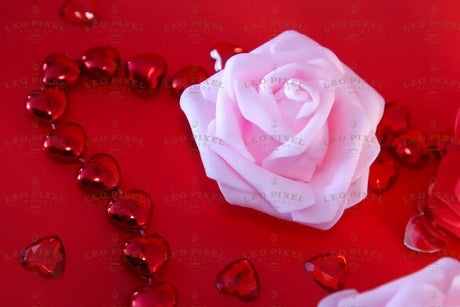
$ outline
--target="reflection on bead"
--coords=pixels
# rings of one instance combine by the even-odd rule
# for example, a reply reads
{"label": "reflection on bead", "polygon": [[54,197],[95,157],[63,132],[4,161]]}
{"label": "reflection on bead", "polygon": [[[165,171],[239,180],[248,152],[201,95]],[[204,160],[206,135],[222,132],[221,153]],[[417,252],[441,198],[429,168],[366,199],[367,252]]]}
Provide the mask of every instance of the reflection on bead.
{"label": "reflection on bead", "polygon": [[42,123],[49,124],[53,123],[61,118],[65,113],[68,103],[68,98],[66,93],[58,88],[46,88],[42,90],[37,90],[32,92],[27,96],[26,101],[26,110],[29,115],[33,118],[37,120]]}
{"label": "reflection on bead", "polygon": [[84,191],[88,193],[96,193],[105,192],[117,188],[120,182],[120,170],[117,161],[109,154],[100,153],[93,156],[78,169],[76,176],[77,185]]}
{"label": "reflection on bead", "polygon": [[81,59],[82,65],[84,67],[85,71],[90,77],[95,79],[110,78],[115,77],[119,69],[120,61],[120,56],[116,49],[112,47],[108,46],[102,46],[93,48],[85,52]]}
{"label": "reflection on bead", "polygon": [[65,254],[63,244],[58,236],[48,236],[40,239],[32,243],[23,250],[21,254],[21,264],[28,270],[37,272],[42,276],[48,278],[58,276],[63,273],[65,265]]}
{"label": "reflection on bead", "polygon": [[166,73],[166,63],[162,57],[158,55],[149,53],[150,54],[143,54],[136,57],[126,63],[126,74],[130,85],[133,92],[141,96],[151,96],[156,92],[162,79]]}
{"label": "reflection on bead", "polygon": [[253,265],[248,259],[242,258],[244,259],[239,259],[229,264],[221,270],[216,279],[215,283],[218,291],[226,295],[233,295],[245,301],[251,301],[257,298],[260,293],[259,279],[258,274]]}
{"label": "reflection on bead", "polygon": [[175,96],[179,98],[184,90],[188,87],[194,84],[198,84],[206,80],[209,76],[207,72],[203,68],[196,66],[190,66],[182,69],[173,77],[171,78],[170,82],[170,86]]}
{"label": "reflection on bead", "polygon": [[154,306],[169,307],[175,307],[177,304],[177,292],[174,286],[171,284],[163,282],[156,282],[155,284],[147,286],[141,286],[135,289],[131,295],[129,301],[129,307],[150,307]]}
{"label": "reflection on bead", "polygon": [[75,24],[84,26],[85,25],[90,25],[94,23],[97,19],[97,0],[66,0],[61,10],[61,16],[65,19]]}
{"label": "reflection on bead", "polygon": [[125,231],[143,231],[149,224],[152,216],[153,210],[152,200],[148,194],[140,190],[134,190],[109,200],[107,208],[107,213],[110,220],[115,226]]}
{"label": "reflection on bead", "polygon": [[65,123],[50,131],[50,132],[44,137],[41,148],[49,157],[57,161],[67,163],[73,163],[79,160],[84,151],[86,138],[85,133],[82,127],[75,123]]}

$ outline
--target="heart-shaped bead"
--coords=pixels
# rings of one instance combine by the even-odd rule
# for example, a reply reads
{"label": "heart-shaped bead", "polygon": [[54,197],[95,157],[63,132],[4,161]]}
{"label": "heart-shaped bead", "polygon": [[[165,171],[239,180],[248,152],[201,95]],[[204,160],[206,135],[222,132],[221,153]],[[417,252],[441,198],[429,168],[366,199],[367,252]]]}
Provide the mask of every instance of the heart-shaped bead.
{"label": "heart-shaped bead", "polygon": [[325,289],[334,291],[342,289],[344,287],[345,277],[348,272],[349,268],[348,263],[345,257],[341,255],[329,254],[323,254],[312,258],[305,263],[305,266],[307,270],[312,276],[317,283]]}
{"label": "heart-shaped bead", "polygon": [[380,143],[384,146],[389,146],[396,137],[401,134],[408,130],[410,125],[410,118],[409,113],[406,106],[402,102],[398,101],[394,101],[385,103],[385,108],[384,113],[380,122],[377,128],[376,135]]}
{"label": "heart-shaped bead", "polygon": [[260,290],[258,273],[252,263],[247,259],[242,258],[229,264],[224,268],[221,271],[218,275],[215,282],[218,291],[226,295],[231,295],[236,296],[242,300],[247,301],[251,301],[255,299],[259,296]]}
{"label": "heart-shaped bead", "polygon": [[51,130],[44,138],[41,146],[43,151],[51,158],[59,162],[70,163],[76,162],[82,155],[84,151],[86,138],[85,133],[82,127],[75,123],[65,123],[60,125],[55,129]]}
{"label": "heart-shaped bead", "polygon": [[224,68],[226,63],[229,58],[237,54],[246,52],[244,50],[244,49],[238,46],[232,44],[226,43],[219,43],[215,45],[214,46],[210,53],[211,58],[215,60],[214,70],[217,72]]}
{"label": "heart-shaped bead", "polygon": [[149,195],[142,191],[138,190],[132,190],[117,197],[109,200],[107,208],[108,217],[113,224],[124,231],[136,231],[145,229],[150,222],[153,211],[152,201]]}
{"label": "heart-shaped bead", "polygon": [[86,72],[90,77],[95,79],[110,78],[114,77],[117,73],[119,69],[120,61],[120,56],[116,49],[112,47],[108,46],[99,46],[91,49],[85,52],[81,59],[82,64]]}
{"label": "heart-shaped bead", "polygon": [[65,265],[65,254],[63,244],[58,236],[48,236],[40,239],[32,243],[23,250],[21,256],[21,263],[26,269],[37,272],[42,276],[47,278],[59,276],[63,272]]}
{"label": "heart-shaped bead", "polygon": [[369,189],[375,193],[380,194],[389,189],[395,182],[398,175],[395,163],[392,156],[388,151],[388,149],[382,149],[378,156],[371,166],[369,174]]}
{"label": "heart-shaped bead", "polygon": [[134,271],[139,277],[150,278],[157,275],[159,271],[160,271],[164,268],[170,257],[170,249],[166,240],[155,234],[144,237],[135,236],[127,239],[122,246],[122,255],[124,260],[128,267]]}
{"label": "heart-shaped bead", "polygon": [[190,66],[182,69],[173,77],[171,78],[170,82],[170,86],[175,96],[179,98],[184,90],[188,87],[194,84],[198,84],[206,80],[209,76],[207,72],[203,68],[196,66]]}
{"label": "heart-shaped bead", "polygon": [[158,282],[150,286],[141,286],[135,289],[131,295],[129,302],[129,307],[150,307],[154,306],[163,307],[175,307],[177,304],[177,292],[174,286],[171,284],[163,282]]}
{"label": "heart-shaped bead", "polygon": [[46,86],[53,87],[57,87],[66,88],[74,86],[78,83],[80,75],[80,68],[78,64],[69,58],[65,55],[61,53],[53,53],[46,57],[43,64],[42,71],[42,81]]}
{"label": "heart-shaped bead", "polygon": [[27,96],[26,103],[26,109],[29,115],[33,118],[43,123],[49,124],[54,122],[61,118],[64,114],[66,110],[68,103],[68,98],[66,93],[58,88],[46,88],[42,90],[37,90],[32,92]]}
{"label": "heart-shaped bead", "polygon": [[394,139],[391,145],[391,149],[392,149],[397,159],[402,163],[408,166],[417,167],[424,165],[427,161],[428,155],[428,147],[426,143],[426,137],[420,131],[416,130],[411,130]]}
{"label": "heart-shaped bead", "polygon": [[440,251],[444,249],[446,245],[446,238],[444,234],[434,223],[431,211],[425,209],[423,213],[416,214],[408,221],[405,232],[404,241],[405,246],[412,250],[419,252],[432,253]]}
{"label": "heart-shaped bead", "polygon": [[133,92],[142,96],[150,96],[154,94],[159,86],[162,79],[166,72],[166,63],[161,56],[149,53],[140,55],[131,60],[126,63],[126,74],[130,85]]}
{"label": "heart-shaped bead", "polygon": [[100,153],[93,156],[79,168],[76,174],[76,181],[79,187],[84,191],[88,193],[96,193],[105,192],[117,188],[120,182],[120,170],[117,161],[109,154]]}
{"label": "heart-shaped bead", "polygon": [[96,20],[97,10],[97,0],[66,0],[61,10],[61,16],[68,21],[69,21],[78,25],[89,25],[93,24]]}

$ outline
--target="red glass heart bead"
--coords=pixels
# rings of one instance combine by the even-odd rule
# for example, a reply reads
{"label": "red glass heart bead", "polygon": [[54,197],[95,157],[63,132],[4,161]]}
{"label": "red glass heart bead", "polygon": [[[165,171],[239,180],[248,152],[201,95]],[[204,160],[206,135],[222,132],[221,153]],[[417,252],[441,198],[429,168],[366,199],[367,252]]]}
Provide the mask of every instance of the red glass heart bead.
{"label": "red glass heart bead", "polygon": [[170,82],[170,86],[173,92],[178,99],[184,90],[188,87],[194,84],[198,84],[206,80],[209,76],[207,72],[204,69],[197,66],[190,66],[182,69],[173,77],[171,78]]}
{"label": "red glass heart bead", "polygon": [[48,236],[40,239],[32,243],[23,250],[21,256],[21,263],[26,269],[37,272],[42,276],[47,278],[59,276],[63,272],[65,265],[65,254],[63,244],[58,236]]}
{"label": "red glass heart bead", "polygon": [[247,301],[251,301],[257,298],[260,293],[259,278],[256,270],[252,263],[247,259],[242,258],[227,265],[218,275],[215,283],[218,291],[226,295],[231,295],[236,296],[242,300]]}
{"label": "red glass heart bead", "polygon": [[154,306],[163,307],[175,307],[177,304],[177,292],[175,288],[172,284],[163,282],[158,282],[150,286],[141,286],[135,289],[131,295],[129,302],[129,307],[150,307]]}
{"label": "red glass heart bead", "polygon": [[380,194],[384,192],[390,188],[395,182],[398,175],[397,169],[393,159],[390,153],[386,149],[382,148],[382,149],[378,156],[371,166],[369,176],[369,189],[376,194]]}
{"label": "red glass heart bead", "polygon": [[377,128],[376,135],[380,143],[385,146],[390,146],[394,138],[408,130],[410,125],[410,118],[409,113],[406,106],[402,102],[398,101],[386,102],[384,113],[380,122]]}
{"label": "red glass heart bead", "polygon": [[120,170],[117,161],[109,154],[100,153],[93,156],[78,169],[76,176],[77,185],[84,191],[88,193],[96,193],[105,192],[117,188],[120,182]]}
{"label": "red glass heart bead", "polygon": [[32,92],[27,96],[26,103],[26,110],[31,117],[38,120],[42,123],[49,124],[53,123],[59,119],[63,116],[66,110],[68,103],[68,98],[66,93],[58,88],[46,88],[42,90],[37,90]]}
{"label": "red glass heart bead", "polygon": [[113,224],[124,231],[136,231],[145,229],[150,222],[153,211],[152,201],[149,195],[142,191],[138,190],[132,190],[117,197],[109,200],[107,208],[108,217]]}
{"label": "red glass heart bead", "polygon": [[96,79],[110,78],[115,77],[119,69],[120,63],[120,56],[117,50],[112,47],[108,46],[99,46],[91,49],[85,52],[81,59],[82,65],[84,67],[85,71],[91,78]]}
{"label": "red glass heart bead", "polygon": [[423,165],[427,162],[428,154],[428,147],[426,143],[426,138],[423,133],[417,130],[411,130],[395,138],[391,145],[393,152],[398,160],[408,166],[418,167]]}
{"label": "red glass heart bead", "polygon": [[44,85],[51,87],[57,87],[66,88],[74,86],[78,83],[80,75],[80,68],[78,64],[69,58],[65,55],[61,53],[53,53],[45,58],[42,68],[42,81]]}
{"label": "red glass heart bead", "polygon": [[219,43],[215,45],[214,46],[210,53],[211,58],[215,60],[214,70],[217,72],[224,68],[226,63],[229,58],[237,54],[246,52],[244,50],[244,49],[238,46],[228,43]]}
{"label": "red glass heart bead", "polygon": [[312,258],[306,262],[305,266],[307,270],[311,274],[313,278],[319,285],[328,290],[336,291],[342,289],[344,286],[345,281],[345,277],[348,272],[349,268],[348,262],[345,257],[341,255],[329,254],[323,254]]}
{"label": "red glass heart bead", "polygon": [[166,63],[162,57],[158,55],[148,53],[150,54],[142,54],[127,62],[126,67],[126,74],[130,85],[133,92],[141,96],[150,96],[154,94],[159,86],[163,77],[166,73]]}
{"label": "red glass heart bead", "polygon": [[97,0],[66,0],[61,10],[61,16],[65,19],[75,24],[84,26],[85,25],[90,25],[94,23],[97,19],[96,17],[97,13]]}
{"label": "red glass heart bead", "polygon": [[405,246],[412,250],[419,252],[432,253],[440,251],[444,249],[446,245],[446,236],[434,223],[432,213],[425,209],[423,213],[419,213],[415,215],[408,221],[405,232],[404,242]]}
{"label": "red glass heart bead", "polygon": [[170,249],[166,240],[156,234],[143,237],[139,237],[137,236],[129,238],[122,244],[122,255],[124,260],[128,267],[134,271],[139,277],[150,278],[157,275],[166,265],[170,257]]}
{"label": "red glass heart bead", "polygon": [[83,154],[85,146],[86,135],[82,127],[75,123],[65,123],[50,131],[45,137],[44,137],[41,148],[49,157],[59,162],[70,163],[76,162]]}

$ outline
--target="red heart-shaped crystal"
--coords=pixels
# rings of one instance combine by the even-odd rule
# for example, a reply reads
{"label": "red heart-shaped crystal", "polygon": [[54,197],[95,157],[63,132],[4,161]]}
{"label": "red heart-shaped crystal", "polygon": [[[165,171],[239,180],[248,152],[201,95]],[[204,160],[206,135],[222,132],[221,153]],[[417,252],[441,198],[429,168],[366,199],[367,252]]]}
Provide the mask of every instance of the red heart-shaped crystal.
{"label": "red heart-shaped crystal", "polygon": [[149,195],[142,191],[138,190],[133,190],[111,199],[108,203],[107,210],[108,216],[111,222],[116,226],[125,231],[133,231],[142,230],[146,228],[150,222],[153,211],[152,201]]}
{"label": "red heart-shaped crystal", "polygon": [[155,93],[163,77],[166,73],[166,63],[162,57],[158,55],[149,53],[150,54],[142,54],[127,62],[126,67],[126,74],[130,85],[133,92],[142,96],[150,96]]}
{"label": "red heart-shaped crystal", "polygon": [[138,236],[129,238],[122,244],[122,255],[128,267],[134,271],[139,277],[149,278],[158,274],[158,272],[164,268],[170,257],[170,249],[166,240],[156,234],[143,237],[138,237]]}
{"label": "red heart-shaped crystal", "polygon": [[398,173],[393,159],[390,153],[386,149],[382,149],[378,156],[371,166],[369,176],[369,186],[370,190],[377,194],[381,194],[392,186],[396,180]]}
{"label": "red heart-shaped crystal", "polygon": [[85,146],[85,133],[82,127],[75,123],[65,123],[60,125],[55,129],[51,130],[44,138],[42,144],[42,150],[51,158],[57,161],[67,163],[75,162],[82,156]]}
{"label": "red heart-shaped crystal", "polygon": [[226,295],[233,295],[245,301],[250,301],[256,299],[260,294],[259,278],[254,266],[248,259],[243,258],[235,261],[227,265],[218,275],[215,282],[218,291]]}
{"label": "red heart-shaped crystal", "polygon": [[196,66],[190,66],[182,69],[173,77],[171,78],[170,83],[171,88],[175,96],[179,98],[184,90],[188,87],[194,84],[198,84],[202,82],[207,79],[209,75],[203,68]]}
{"label": "red heart-shaped crystal", "polygon": [[215,60],[214,70],[217,72],[224,68],[226,63],[229,58],[237,54],[246,52],[240,47],[232,44],[226,43],[219,43],[215,45],[214,46],[210,53],[211,58]]}
{"label": "red heart-shaped crystal", "polygon": [[64,114],[66,110],[68,102],[68,98],[66,93],[58,88],[46,88],[42,90],[37,90],[32,92],[27,96],[26,103],[26,109],[29,115],[43,123],[49,124],[54,122],[61,118]]}
{"label": "red heart-shaped crystal", "polygon": [[400,162],[410,166],[416,167],[424,165],[427,161],[428,153],[428,147],[426,143],[426,137],[420,131],[416,130],[411,130],[395,138],[391,144],[391,148],[395,155]]}
{"label": "red heart-shaped crystal", "polygon": [[93,24],[96,20],[97,10],[97,0],[66,0],[61,10],[61,16],[65,19],[69,21],[78,25],[89,25]]}
{"label": "red heart-shaped crystal", "polygon": [[108,46],[102,46],[93,48],[85,52],[81,59],[82,64],[85,69],[86,73],[92,78],[96,79],[107,78],[111,78],[117,74],[119,68],[120,62],[120,56],[116,49],[112,47]]}
{"label": "red heart-shaped crystal", "polygon": [[345,257],[341,255],[329,254],[323,254],[312,258],[306,262],[305,266],[307,270],[312,276],[317,283],[324,288],[328,290],[333,290],[333,291],[342,289],[344,286],[345,276],[348,272],[349,268],[348,263]]}
{"label": "red heart-shaped crystal", "polygon": [[96,193],[109,191],[118,187],[120,180],[120,170],[117,162],[110,154],[99,153],[91,157],[90,160],[83,164],[78,170],[76,174],[76,180],[79,187],[87,193]]}
{"label": "red heart-shaped crystal", "polygon": [[162,282],[158,282],[151,286],[141,286],[135,289],[131,295],[129,302],[129,307],[150,307],[154,306],[161,307],[172,307],[176,306],[177,302],[177,292],[174,286],[168,283]]}
{"label": "red heart-shaped crystal", "polygon": [[396,137],[409,129],[410,121],[409,113],[406,106],[402,102],[398,101],[386,102],[384,113],[380,122],[377,128],[376,136],[381,144],[385,146],[389,146]]}
{"label": "red heart-shaped crystal", "polygon": [[42,69],[42,82],[47,86],[54,87],[58,86],[64,88],[72,87],[76,85],[79,79],[80,75],[80,68],[78,64],[69,58],[65,55],[61,53],[53,53],[45,58]]}
{"label": "red heart-shaped crystal", "polygon": [[26,269],[37,272],[42,276],[47,278],[51,277],[55,277],[59,275],[63,272],[65,265],[65,254],[63,244],[58,236],[48,236],[40,239],[32,243],[23,250],[21,256],[21,263]]}

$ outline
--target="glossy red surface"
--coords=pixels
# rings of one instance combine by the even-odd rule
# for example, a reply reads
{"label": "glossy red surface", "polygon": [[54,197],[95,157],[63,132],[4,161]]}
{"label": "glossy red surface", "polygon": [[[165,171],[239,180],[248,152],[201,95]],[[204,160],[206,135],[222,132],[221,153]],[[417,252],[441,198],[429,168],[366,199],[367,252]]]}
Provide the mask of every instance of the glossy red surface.
{"label": "glossy red surface", "polygon": [[252,301],[259,297],[260,291],[259,278],[255,266],[247,259],[239,259],[229,264],[222,269],[217,276],[215,283],[218,291],[226,295],[236,296],[237,297],[244,301]]}
{"label": "glossy red surface", "polygon": [[35,90],[30,93],[27,97],[25,106],[27,111],[33,119],[37,120],[42,123],[50,124],[61,118],[64,114],[67,108],[68,100],[66,92],[58,88],[46,88],[42,90]]}
{"label": "glossy red surface", "polygon": [[131,307],[150,307],[154,306],[159,307],[172,307],[177,306],[177,295],[176,290],[172,284],[160,282],[155,284],[151,286],[142,286],[135,289],[132,294],[128,306]]}
{"label": "glossy red surface", "polygon": [[44,138],[41,147],[44,152],[51,158],[60,162],[72,163],[77,161],[82,155],[85,148],[86,136],[82,127],[75,123],[64,123],[51,130]]}
{"label": "glossy red surface", "polygon": [[58,236],[51,236],[42,238],[32,243],[22,251],[20,260],[22,265],[28,270],[37,272],[42,276],[46,278],[57,277],[63,273],[65,265],[65,254],[63,245]]}
{"label": "glossy red surface", "polygon": [[152,218],[153,208],[152,201],[149,195],[142,191],[138,190],[133,190],[111,199],[108,203],[107,208],[107,213],[110,221],[117,227],[126,231],[136,231],[145,229],[149,224]]}
{"label": "glossy red surface", "polygon": [[[87,26],[74,25],[58,16],[63,0],[38,1],[0,2],[0,56],[5,59],[0,75],[0,96],[2,100],[0,139],[0,168],[4,177],[0,190],[0,233],[4,234],[0,248],[0,297],[4,306],[125,306],[133,289],[146,283],[127,270],[121,259],[121,245],[129,235],[111,225],[106,216],[106,205],[111,193],[88,195],[75,186],[76,166],[52,162],[39,148],[49,129],[30,120],[24,109],[24,101],[29,93],[41,87],[40,69],[44,58],[54,52],[62,52],[77,60],[90,48],[107,44],[116,48],[124,62],[144,53],[160,54],[168,64],[167,80],[184,67],[196,64],[211,74],[215,62],[208,53],[217,42],[230,42],[251,50],[286,29],[298,30],[335,52],[338,57],[376,88],[387,101],[400,100],[406,104],[411,118],[411,128],[421,130],[430,141],[452,128],[459,103],[460,33],[458,29],[460,4],[455,0],[442,1],[424,0],[372,2],[363,0],[326,2],[293,0],[244,1],[215,2],[211,1],[98,1],[99,23]],[[346,256],[351,269],[346,277],[345,288],[354,288],[361,292],[415,271],[446,255],[460,259],[460,240],[449,235],[444,253],[418,254],[407,249],[403,243],[406,224],[416,212],[415,201],[436,175],[437,162],[432,159],[422,168],[413,169],[396,162],[400,174],[392,188],[380,195],[370,193],[366,200],[345,212],[341,220],[330,231],[321,231],[278,220],[260,213],[227,204],[214,181],[207,178],[200,160],[190,127],[175,98],[165,86],[160,86],[154,97],[147,99],[133,95],[125,78],[121,75],[110,84],[84,77],[78,87],[68,90],[69,104],[65,121],[80,123],[87,135],[87,158],[102,151],[115,157],[123,174],[121,190],[141,189],[150,195],[155,206],[155,214],[145,233],[160,233],[171,246],[171,257],[166,270],[160,274],[159,280],[169,282],[177,288],[179,307],[216,306],[231,307],[260,305],[269,307],[314,306],[329,293],[317,284],[305,269],[304,263],[313,256],[334,252]],[[64,273],[58,278],[48,280],[26,270],[19,264],[20,253],[31,241],[54,234],[58,234],[65,246],[67,260]],[[226,264],[246,256],[258,270],[261,286],[260,295],[252,304],[219,293],[214,284],[216,276]]]}

